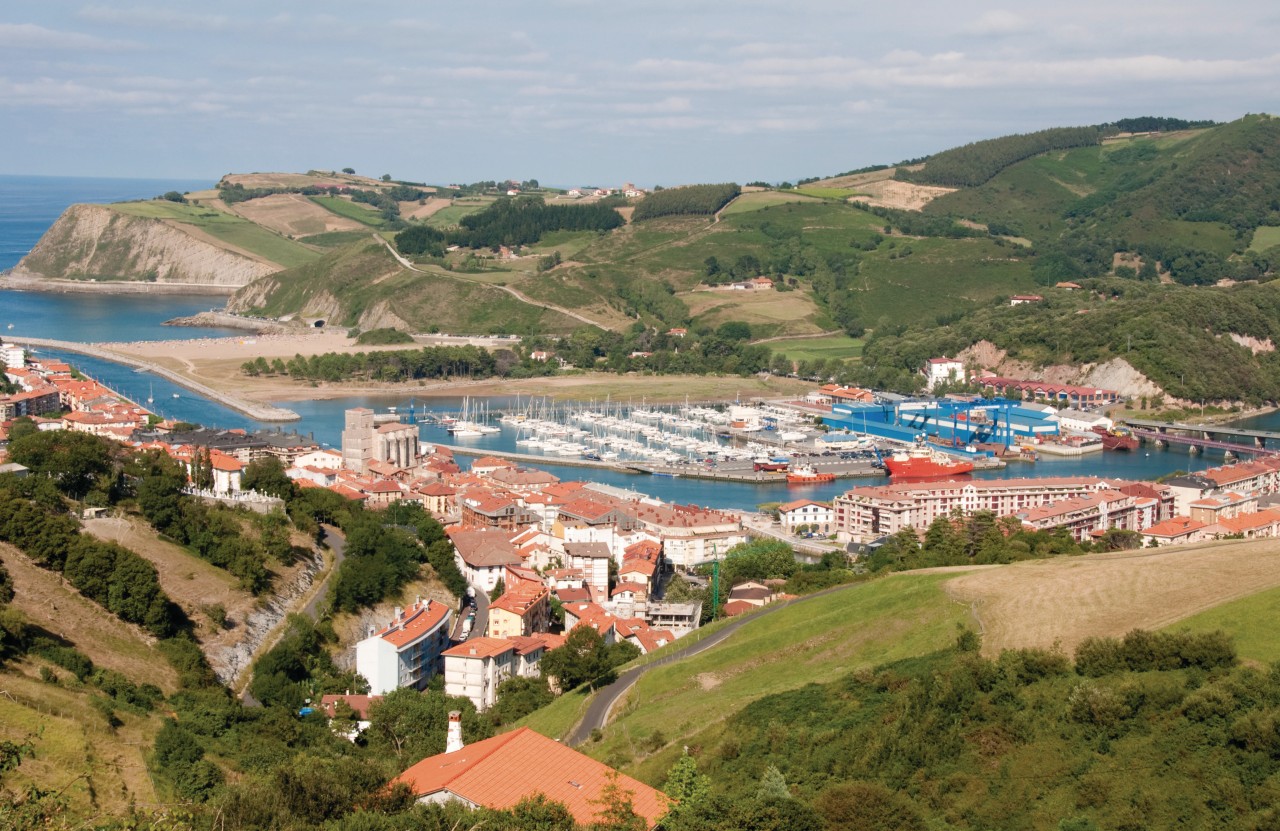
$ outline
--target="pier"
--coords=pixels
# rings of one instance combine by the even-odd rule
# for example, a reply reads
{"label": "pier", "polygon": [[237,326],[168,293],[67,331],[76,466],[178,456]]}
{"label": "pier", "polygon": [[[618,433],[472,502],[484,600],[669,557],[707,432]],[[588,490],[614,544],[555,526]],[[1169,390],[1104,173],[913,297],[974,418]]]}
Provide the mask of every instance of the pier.
{"label": "pier", "polygon": [[23,336],[5,336],[6,341],[28,348],[36,347],[85,355],[133,367],[137,371],[153,373],[208,399],[216,402],[258,421],[271,422],[282,422],[299,420],[299,415],[291,410],[253,402],[223,393],[152,362],[110,350],[99,345]]}

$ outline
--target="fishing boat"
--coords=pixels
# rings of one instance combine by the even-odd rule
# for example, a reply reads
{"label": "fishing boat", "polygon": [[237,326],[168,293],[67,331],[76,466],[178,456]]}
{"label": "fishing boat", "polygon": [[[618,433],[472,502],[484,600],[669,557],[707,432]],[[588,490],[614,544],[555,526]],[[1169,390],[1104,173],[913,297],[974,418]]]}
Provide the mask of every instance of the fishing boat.
{"label": "fishing boat", "polygon": [[964,474],[971,472],[975,468],[971,461],[957,459],[935,450],[926,443],[923,436],[919,436],[911,447],[895,453],[884,459],[884,464],[890,476],[906,478],[930,478]]}
{"label": "fishing boat", "polygon": [[836,478],[835,473],[825,472],[820,472],[810,465],[799,465],[788,469],[786,477],[788,484],[800,485],[821,484],[833,482]]}

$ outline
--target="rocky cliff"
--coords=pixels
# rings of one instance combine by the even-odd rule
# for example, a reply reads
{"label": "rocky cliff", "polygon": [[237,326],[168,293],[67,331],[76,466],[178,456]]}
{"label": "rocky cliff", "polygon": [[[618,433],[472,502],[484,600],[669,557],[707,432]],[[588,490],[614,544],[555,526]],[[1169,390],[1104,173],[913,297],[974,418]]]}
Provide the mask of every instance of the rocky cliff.
{"label": "rocky cliff", "polygon": [[162,284],[191,284],[237,288],[276,271],[279,267],[224,248],[184,231],[181,225],[160,219],[127,215],[100,205],[80,204],[68,208],[31,251],[13,270],[14,276],[21,279],[42,279],[117,281],[141,281]]}

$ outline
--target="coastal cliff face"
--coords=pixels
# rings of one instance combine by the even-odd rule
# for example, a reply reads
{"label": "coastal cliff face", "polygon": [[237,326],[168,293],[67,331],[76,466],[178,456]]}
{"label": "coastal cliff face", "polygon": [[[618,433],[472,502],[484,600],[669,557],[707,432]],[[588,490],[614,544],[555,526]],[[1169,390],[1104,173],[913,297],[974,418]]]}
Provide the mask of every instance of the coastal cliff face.
{"label": "coastal cliff face", "polygon": [[179,226],[160,219],[127,215],[99,205],[80,204],[69,207],[31,251],[14,269],[13,275],[20,279],[126,281],[237,287],[277,271],[279,267],[218,246],[186,232]]}

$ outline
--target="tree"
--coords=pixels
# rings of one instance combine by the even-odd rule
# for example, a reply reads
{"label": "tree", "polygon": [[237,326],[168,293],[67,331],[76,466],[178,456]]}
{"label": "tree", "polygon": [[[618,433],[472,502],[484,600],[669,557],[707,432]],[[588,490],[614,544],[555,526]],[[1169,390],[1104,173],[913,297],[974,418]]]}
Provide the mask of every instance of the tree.
{"label": "tree", "polygon": [[496,582],[494,587],[489,594],[490,601],[495,601],[505,593],[505,581],[500,577]]}
{"label": "tree", "polygon": [[875,783],[848,782],[829,787],[820,794],[814,804],[831,831],[924,831],[926,824],[918,808],[906,797]]}
{"label": "tree", "polygon": [[30,433],[10,442],[10,460],[27,467],[34,473],[50,477],[66,495],[80,500],[92,489],[99,478],[107,476],[113,469],[112,449],[107,440],[79,431],[59,430]]}
{"label": "tree", "polygon": [[292,498],[296,489],[292,481],[285,473],[284,466],[277,457],[269,456],[252,462],[245,468],[242,478],[241,487],[245,490],[250,490],[287,500]]}
{"label": "tree", "polygon": [[355,175],[355,170],[350,167],[344,167],[342,170],[343,173],[350,175]]}
{"label": "tree", "polygon": [[679,758],[669,772],[667,781],[663,787],[663,792],[672,799],[673,803],[663,821],[663,828],[676,828],[683,827],[686,819],[692,818],[706,806],[710,799],[710,779],[700,772],[695,758],[686,753]]}
{"label": "tree", "polygon": [[386,182],[390,182],[392,178],[390,173],[384,173],[381,177],[381,181]]}
{"label": "tree", "polygon": [[448,723],[448,712],[461,711],[463,735],[469,744],[492,736],[492,727],[489,720],[479,715],[469,699],[449,697],[433,692],[422,693],[410,687],[403,687],[389,693],[370,707],[371,726],[364,734],[372,750],[395,758],[397,767],[403,768],[424,758],[444,752]]}
{"label": "tree", "polygon": [[591,804],[596,806],[596,821],[587,826],[592,831],[644,831],[647,825],[644,819],[635,812],[631,791],[625,789],[619,782],[619,775],[616,771],[610,770],[607,783],[602,790],[598,799],[591,800]]}
{"label": "tree", "polygon": [[544,675],[555,677],[561,691],[569,691],[589,682],[594,686],[605,682],[611,671],[607,647],[601,634],[589,626],[576,626],[570,632],[563,646],[546,653],[541,664]]}

